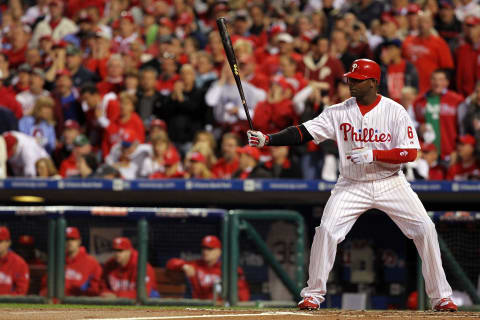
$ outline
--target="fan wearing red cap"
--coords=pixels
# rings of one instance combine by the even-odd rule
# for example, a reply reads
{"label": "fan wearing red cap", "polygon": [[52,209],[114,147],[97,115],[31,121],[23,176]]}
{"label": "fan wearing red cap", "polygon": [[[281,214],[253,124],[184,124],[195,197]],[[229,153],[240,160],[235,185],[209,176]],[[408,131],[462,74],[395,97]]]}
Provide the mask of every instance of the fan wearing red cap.
{"label": "fan wearing red cap", "polygon": [[[192,289],[192,297],[196,299],[213,299],[215,287],[215,285],[220,283],[221,279],[221,264],[222,244],[218,237],[211,235],[206,235],[201,241],[201,252],[202,258],[194,261],[187,261],[177,258],[172,258],[167,261],[166,265],[167,271],[173,271],[184,272],[190,282]],[[243,271],[239,266],[238,271],[238,297],[240,301],[248,301],[250,297],[250,291],[244,275]]]}
{"label": "fan wearing red cap", "polygon": [[185,174],[185,178],[198,179],[209,179],[213,177],[213,175],[207,165],[207,159],[201,152],[197,151],[193,151],[187,155],[188,164],[187,169]]}
{"label": "fan wearing red cap", "polygon": [[466,134],[458,138],[457,145],[457,159],[454,159],[454,163],[450,167],[447,174],[447,180],[480,180],[480,164],[475,155],[475,150],[476,140],[472,135]]}
{"label": "fan wearing red cap", "polygon": [[428,165],[429,169],[428,170],[428,177],[425,179],[432,180],[445,180],[447,171],[445,167],[440,163],[438,158],[439,154],[435,144],[431,143],[421,143],[421,152],[422,159],[424,159]]}
{"label": "fan wearing red cap", "polygon": [[145,159],[142,165],[142,169],[141,174],[142,177],[148,177],[155,173],[160,174],[164,177],[166,177],[166,172],[169,167],[176,165],[181,161],[180,156],[174,145],[170,141],[166,133],[159,135],[151,142],[153,151],[153,155]]}
{"label": "fan wearing red cap", "polygon": [[243,179],[252,178],[271,178],[270,172],[263,167],[260,161],[260,157],[261,153],[257,148],[253,147],[246,145],[248,146],[241,147],[237,149],[239,156],[239,169],[233,174],[233,178]]}
{"label": "fan wearing red cap", "polygon": [[240,145],[240,137],[233,133],[227,133],[223,135],[221,145],[222,157],[216,162],[212,168],[212,172],[216,178],[223,179],[231,179],[233,173],[237,171],[239,164],[239,156],[237,150]]}
{"label": "fan wearing red cap", "polygon": [[456,88],[459,93],[466,97],[470,96],[474,91],[479,79],[477,71],[480,67],[480,61],[475,58],[478,54],[476,43],[480,43],[480,18],[472,16],[469,16],[464,20],[463,39],[456,48],[455,53],[455,64],[456,68],[455,72],[456,80]]}
{"label": "fan wearing red cap", "polygon": [[[100,294],[102,269],[97,260],[92,256],[88,254],[84,246],[82,246],[82,240],[78,228],[74,227],[67,227],[65,233],[66,242],[65,247],[66,252],[65,271],[65,296],[97,296]],[[41,292],[45,295],[47,290],[45,281]]]}
{"label": "fan wearing red cap", "polygon": [[451,299],[452,292],[443,270],[436,230],[420,200],[407,181],[402,171],[402,164],[415,161],[420,144],[412,119],[405,108],[393,100],[378,94],[378,85],[381,80],[380,66],[374,61],[367,59],[358,59],[352,62],[349,72],[345,73],[352,97],[342,102],[326,108],[316,117],[297,126],[291,126],[277,133],[266,135],[259,131],[247,130],[248,144],[254,148],[261,148],[265,146],[284,146],[299,145],[312,141],[318,144],[329,139],[336,141],[339,154],[339,168],[340,176],[324,210],[321,223],[317,228],[312,246],[307,286],[300,293],[303,299],[298,303],[298,309],[318,310],[327,291],[326,282],[335,260],[335,254],[339,239],[344,239],[359,216],[371,208],[380,208],[393,219],[404,233],[414,240],[425,267],[423,275],[429,288],[428,292],[434,311],[456,311],[457,307]]}
{"label": "fan wearing red cap", "polygon": [[[129,238],[123,237],[115,237],[112,242],[112,248],[115,253],[105,264],[102,279],[102,289],[101,296],[107,298],[125,298],[136,299],[136,287],[137,275],[138,253],[133,247]],[[156,277],[153,267],[148,263],[147,264],[145,281],[146,293],[147,297],[160,297],[157,290]]]}
{"label": "fan wearing red cap", "polygon": [[26,295],[29,287],[29,270],[28,266],[22,257],[10,250],[11,242],[10,230],[4,226],[0,226],[0,295]]}
{"label": "fan wearing red cap", "polygon": [[138,36],[133,16],[130,12],[126,11],[122,11],[120,15],[118,22],[118,36],[114,37],[114,42],[112,50],[119,53],[125,53],[129,51],[131,44],[137,40]]}

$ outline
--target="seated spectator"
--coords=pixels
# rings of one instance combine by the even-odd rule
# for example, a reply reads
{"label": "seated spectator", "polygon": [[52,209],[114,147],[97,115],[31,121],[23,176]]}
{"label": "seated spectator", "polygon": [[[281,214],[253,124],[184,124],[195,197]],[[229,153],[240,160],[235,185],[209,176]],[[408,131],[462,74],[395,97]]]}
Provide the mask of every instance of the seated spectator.
{"label": "seated spectator", "polygon": [[61,162],[70,156],[74,147],[74,141],[77,136],[80,135],[80,127],[78,123],[74,120],[69,119],[65,121],[63,125],[64,129],[63,129],[61,137],[57,141],[57,145],[54,154],[55,163],[60,167]]}
{"label": "seated spectator", "polygon": [[[203,238],[201,244],[202,249],[201,251],[203,258],[191,261],[184,261],[184,259],[172,258],[166,262],[166,270],[183,272],[189,280],[192,290],[192,298],[197,299],[213,299],[213,292],[216,285],[221,282],[221,274],[222,270],[221,265],[222,244],[216,236],[208,235]],[[241,301],[248,301],[250,298],[250,290],[243,271],[239,266],[238,271],[238,299]]]}
{"label": "seated spectator", "polygon": [[139,75],[137,69],[130,69],[132,70],[127,70],[125,73],[125,92],[135,96],[137,94],[139,87]]}
{"label": "seated spectator", "polygon": [[119,170],[123,178],[128,179],[135,179],[141,175],[141,167],[147,157],[151,157],[153,153],[152,146],[149,144],[140,144],[135,135],[132,131],[124,131],[122,135],[122,141],[114,145],[111,150],[110,154],[106,157],[105,162]]}
{"label": "seated spectator", "polygon": [[438,162],[439,154],[437,149],[434,144],[423,144],[421,150],[421,155],[423,159],[427,162],[429,168],[428,173],[426,179],[431,180],[445,180],[447,171],[445,167]]}
{"label": "seated spectator", "polygon": [[151,142],[153,151],[153,155],[150,157],[146,157],[141,167],[141,177],[148,177],[155,173],[165,173],[166,169],[165,164],[166,159],[168,158],[175,162],[180,162],[180,156],[174,146],[169,140],[165,132],[163,134],[158,136]]}
{"label": "seated spectator", "polygon": [[0,295],[26,295],[29,287],[29,270],[28,266],[22,258],[11,250],[10,249],[11,243],[10,232],[8,228],[2,225],[0,228],[0,282]]}
{"label": "seated spectator", "polygon": [[[98,296],[100,293],[102,270],[100,265],[95,258],[87,253],[86,249],[82,245],[82,240],[79,230],[75,227],[67,227],[65,236],[66,240],[65,249],[66,253],[65,270],[65,296]],[[46,281],[43,281],[42,285],[41,295],[45,295],[47,290],[46,285]]]}
{"label": "seated spectator", "polygon": [[153,119],[150,123],[149,134],[148,141],[150,141],[150,142],[154,140],[158,137],[163,137],[165,134],[168,138],[167,127],[166,122],[160,119]]}
{"label": "seated spectator", "polygon": [[253,118],[254,127],[263,132],[268,133],[277,132],[283,128],[296,124],[297,120],[291,97],[292,98],[295,91],[294,87],[282,76],[274,76],[271,81],[270,86],[266,100],[258,103]]}
{"label": "seated spectator", "polygon": [[197,151],[196,151],[189,154],[186,159],[187,164],[186,165],[187,170],[184,177],[188,179],[209,179],[214,177],[207,165],[207,160],[203,154]]}
{"label": "seated spectator", "polygon": [[273,178],[296,179],[302,179],[302,174],[300,170],[300,165],[291,159],[289,157],[289,146],[270,146],[269,149],[273,159],[265,163],[264,162],[264,167],[271,172]]}
{"label": "seated spectator", "polygon": [[50,93],[46,90],[44,90],[45,80],[45,74],[41,68],[35,68],[30,70],[29,85],[29,89],[18,94],[16,96],[17,101],[21,104],[24,117],[25,116],[30,115],[34,112],[34,108],[36,104],[37,99],[42,96],[49,97]]}
{"label": "seated spectator", "polygon": [[3,134],[7,149],[8,163],[10,166],[14,175],[18,177],[35,177],[37,173],[35,165],[38,159],[45,158],[49,158],[48,154],[37,142],[35,138],[20,132],[10,131]]}
{"label": "seated spectator", "polygon": [[186,154],[185,158],[188,158],[192,152],[200,152],[205,158],[207,167],[210,169],[217,161],[215,154],[216,146],[216,142],[212,134],[205,131],[198,131],[195,137],[194,143],[190,150]]}
{"label": "seated spectator", "polygon": [[51,153],[55,150],[56,144],[55,123],[54,112],[55,104],[54,100],[48,96],[40,96],[36,101],[31,115],[22,117],[19,122],[19,131],[31,136],[34,137],[38,144],[44,148],[47,152]]}
{"label": "seated spectator", "polygon": [[237,148],[241,145],[239,136],[233,133],[227,133],[223,135],[221,147],[222,157],[216,162],[212,168],[212,173],[216,178],[225,179],[230,179],[235,171],[237,171],[239,164],[239,159],[237,151]]}
{"label": "seated spectator", "polygon": [[35,240],[33,236],[24,234],[19,237],[17,243],[16,250],[17,254],[22,257],[28,266],[46,266],[46,259],[47,257],[45,253],[35,248]]}
{"label": "seated spectator", "polygon": [[[138,252],[133,248],[129,239],[124,237],[118,237],[113,240],[112,247],[115,252],[114,256],[105,263],[102,276],[102,285],[101,296],[107,298],[128,298],[135,299],[137,295],[137,290],[136,286],[137,278]],[[154,271],[151,265],[147,263],[145,279],[146,296],[151,297],[159,297],[156,286],[156,279]]]}
{"label": "seated spectator", "polygon": [[109,153],[112,146],[119,142],[120,142],[122,133],[128,131],[134,133],[136,142],[143,143],[145,142],[145,130],[141,119],[138,114],[134,111],[137,100],[136,96],[125,91],[119,94],[120,108],[120,114],[118,120],[114,122],[110,121],[104,132],[102,143],[102,151],[105,158]]}
{"label": "seated spectator", "polygon": [[232,178],[246,179],[249,178],[271,178],[272,176],[270,172],[263,167],[259,161],[260,159],[260,152],[258,148],[247,146],[240,148],[238,148],[237,151],[240,155],[239,160],[239,169],[233,174]]}
{"label": "seated spectator", "polygon": [[41,158],[36,161],[35,166],[37,174],[36,176],[40,178],[61,178],[61,176],[59,175],[54,163],[53,162],[50,158]]}
{"label": "seated spectator", "polygon": [[155,172],[148,177],[151,179],[167,179],[184,178],[185,174],[182,164],[179,157],[178,153],[168,152],[167,153],[164,158],[164,164],[165,170],[164,172],[158,171]]}
{"label": "seated spectator", "polygon": [[95,177],[99,178],[108,179],[121,179],[122,177],[119,171],[114,167],[107,164],[102,164],[102,165],[98,167],[95,173]]}
{"label": "seated spectator", "polygon": [[86,154],[90,154],[92,151],[92,147],[88,139],[85,135],[81,134],[74,138],[73,145],[73,151],[69,157],[62,161],[59,171],[60,175],[64,178],[80,174],[77,165],[77,159],[81,156]]}
{"label": "seated spectator", "polygon": [[461,135],[468,134],[472,135],[475,139],[477,144],[475,147],[476,151],[476,156],[480,156],[480,80],[476,85],[473,94],[468,97],[460,106],[458,112],[458,116],[460,124],[459,130]]}
{"label": "seated spectator", "polygon": [[[246,116],[242,104],[232,73],[227,63],[225,63],[222,70],[219,80],[212,83],[205,96],[205,100],[208,106],[213,108],[213,115],[219,126],[230,131],[238,133],[248,131],[248,124],[246,120]],[[246,101],[251,115],[254,116],[254,111],[258,102],[265,100],[266,96],[266,92],[246,82],[242,82],[243,89],[245,93]]]}
{"label": "seated spectator", "polygon": [[73,178],[91,178],[95,177],[95,173],[97,169],[98,165],[98,164],[97,160],[95,156],[91,154],[83,154],[85,155],[81,155],[77,158],[77,162],[76,165],[79,171],[79,175],[77,176],[70,176]]}
{"label": "seated spectator", "polygon": [[452,158],[452,163],[448,170],[446,180],[480,180],[480,166],[475,156],[475,148],[476,142],[474,137],[470,135],[464,135],[458,138],[457,153]]}

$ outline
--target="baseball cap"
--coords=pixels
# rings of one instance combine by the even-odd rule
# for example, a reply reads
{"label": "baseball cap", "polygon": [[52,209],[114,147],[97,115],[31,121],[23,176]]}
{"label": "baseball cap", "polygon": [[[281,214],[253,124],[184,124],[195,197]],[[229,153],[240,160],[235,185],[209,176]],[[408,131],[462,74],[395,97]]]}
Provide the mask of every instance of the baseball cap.
{"label": "baseball cap", "polygon": [[64,69],[57,71],[56,76],[58,78],[62,76],[66,76],[70,77],[71,75],[70,71],[67,69]]}
{"label": "baseball cap", "polygon": [[1,226],[0,229],[0,241],[6,240],[10,240],[10,232],[8,228],[4,226]]}
{"label": "baseball cap", "polygon": [[69,239],[81,239],[80,233],[78,229],[75,227],[67,227],[66,230],[66,238]]}
{"label": "baseball cap", "polygon": [[190,161],[197,162],[205,163],[206,161],[206,159],[202,153],[198,152],[193,152],[190,156]]}
{"label": "baseball cap", "polygon": [[33,68],[31,71],[31,75],[35,75],[43,79],[45,79],[45,72],[40,68]]}
{"label": "baseball cap", "polygon": [[64,40],[60,40],[58,41],[53,44],[53,48],[66,48],[68,46],[68,42],[67,42]]}
{"label": "baseball cap", "polygon": [[28,63],[24,63],[22,64],[17,68],[17,72],[20,73],[22,72],[29,73],[33,70],[32,69]]}
{"label": "baseball cap", "polygon": [[154,127],[159,127],[165,130],[167,130],[167,127],[166,122],[160,119],[155,119],[151,121],[150,125],[150,129]]}
{"label": "baseball cap", "polygon": [[166,17],[162,17],[161,19],[160,17],[159,24],[162,26],[164,26],[170,29],[170,31],[172,31],[176,28],[175,27],[173,23],[170,19]]}
{"label": "baseball cap", "polygon": [[383,13],[381,16],[381,22],[391,22],[398,26],[398,22],[396,18],[392,15],[389,13]]}
{"label": "baseball cap", "polygon": [[474,146],[476,142],[474,137],[472,135],[468,134],[461,136],[458,138],[458,142],[462,144],[468,144]]}
{"label": "baseball cap", "polygon": [[80,129],[80,127],[77,121],[70,119],[69,119],[65,121],[64,124],[65,129]]}
{"label": "baseball cap", "polygon": [[274,83],[279,85],[284,89],[290,89],[293,94],[296,91],[293,85],[289,82],[282,76],[275,76],[273,77],[272,77],[271,81],[272,85]]}
{"label": "baseball cap", "polygon": [[120,15],[120,18],[118,19],[125,19],[131,22],[132,23],[134,23],[134,19],[132,14],[130,12],[126,11],[122,11]]}
{"label": "baseball cap", "polygon": [[122,137],[121,146],[124,148],[128,148],[137,141],[135,135],[132,131],[128,130],[123,132]]}
{"label": "baseball cap", "polygon": [[68,45],[66,50],[66,54],[69,55],[74,55],[81,54],[81,49],[74,45]]}
{"label": "baseball cap", "polygon": [[84,145],[90,144],[90,142],[87,137],[83,134],[81,134],[76,137],[75,136],[74,143],[73,141],[74,146],[79,147],[86,146]]}
{"label": "baseball cap", "polygon": [[18,243],[23,245],[27,245],[32,246],[34,243],[34,237],[30,235],[21,235],[18,239]]}
{"label": "baseball cap", "polygon": [[292,43],[294,39],[293,38],[290,34],[284,32],[279,34],[276,37],[277,41],[282,41],[288,43]]}
{"label": "baseball cap", "polygon": [[201,246],[205,248],[220,248],[222,247],[221,242],[218,237],[217,237],[213,235],[207,235],[202,239]]}
{"label": "baseball cap", "polygon": [[475,26],[480,24],[480,18],[479,18],[475,16],[467,16],[464,21],[466,25],[471,26]]}
{"label": "baseball cap", "polygon": [[440,0],[439,3],[440,8],[448,8],[453,9],[454,7],[454,5],[452,1],[450,0]]}
{"label": "baseball cap", "polygon": [[238,10],[235,14],[234,20],[238,20],[247,21],[248,19],[248,12],[245,10]]}
{"label": "baseball cap", "polygon": [[185,12],[181,14],[178,19],[177,22],[179,25],[186,25],[190,24],[193,20],[193,18],[189,13]]}
{"label": "baseball cap", "polygon": [[165,166],[170,166],[175,164],[179,162],[180,160],[178,153],[171,149],[168,149],[164,156],[164,162]]}
{"label": "baseball cap", "polygon": [[257,162],[260,158],[260,152],[258,148],[246,145],[246,146],[237,148],[237,152],[240,153],[246,154],[248,155],[255,159]]}
{"label": "baseball cap", "polygon": [[384,47],[393,46],[397,46],[395,47],[401,48],[402,46],[402,41],[399,39],[393,39],[385,41],[382,45]]}
{"label": "baseball cap", "polygon": [[424,143],[421,145],[421,149],[423,153],[424,152],[436,151],[437,149],[435,145],[436,144],[430,143]]}
{"label": "baseball cap", "polygon": [[18,138],[17,140],[16,136],[9,132],[3,134],[4,139],[6,144],[7,152],[7,156],[8,158],[12,157],[15,149],[15,146],[18,142]]}
{"label": "baseball cap", "polygon": [[410,14],[417,14],[420,10],[421,9],[419,5],[415,3],[410,3],[407,7],[407,13]]}
{"label": "baseball cap", "polygon": [[117,237],[113,240],[112,247],[115,250],[128,250],[132,248],[132,247],[131,243],[129,239],[125,237]]}

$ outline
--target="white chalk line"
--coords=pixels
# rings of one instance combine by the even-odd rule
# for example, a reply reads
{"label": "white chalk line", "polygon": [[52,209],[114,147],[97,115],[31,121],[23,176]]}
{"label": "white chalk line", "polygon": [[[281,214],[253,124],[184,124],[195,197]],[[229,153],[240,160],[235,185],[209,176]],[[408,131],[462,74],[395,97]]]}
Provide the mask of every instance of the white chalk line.
{"label": "white chalk line", "polygon": [[265,313],[245,314],[224,314],[218,315],[220,314],[214,315],[193,315],[171,316],[144,317],[122,318],[108,318],[88,319],[91,320],[159,320],[180,319],[185,319],[208,318],[215,318],[238,317],[242,317],[275,316],[287,315],[304,316],[316,316],[310,313],[290,312],[263,312]]}

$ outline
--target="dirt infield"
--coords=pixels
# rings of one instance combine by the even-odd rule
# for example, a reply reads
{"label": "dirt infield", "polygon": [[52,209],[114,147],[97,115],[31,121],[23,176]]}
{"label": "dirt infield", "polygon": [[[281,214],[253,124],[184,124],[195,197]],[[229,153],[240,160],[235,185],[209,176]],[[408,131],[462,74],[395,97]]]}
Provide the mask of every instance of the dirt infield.
{"label": "dirt infield", "polygon": [[395,320],[416,319],[438,319],[445,320],[480,319],[480,312],[435,313],[430,311],[426,312],[414,311],[356,311],[334,310],[324,310],[309,312],[301,312],[294,309],[227,309],[223,308],[217,309],[171,308],[160,308],[156,307],[148,308],[120,308],[116,307],[102,308],[81,307],[69,308],[56,308],[47,306],[35,308],[25,308],[19,307],[0,307],[0,320],[101,320],[142,320],[209,319],[234,319],[243,320],[258,319],[293,320],[320,319],[324,320],[383,319]]}

